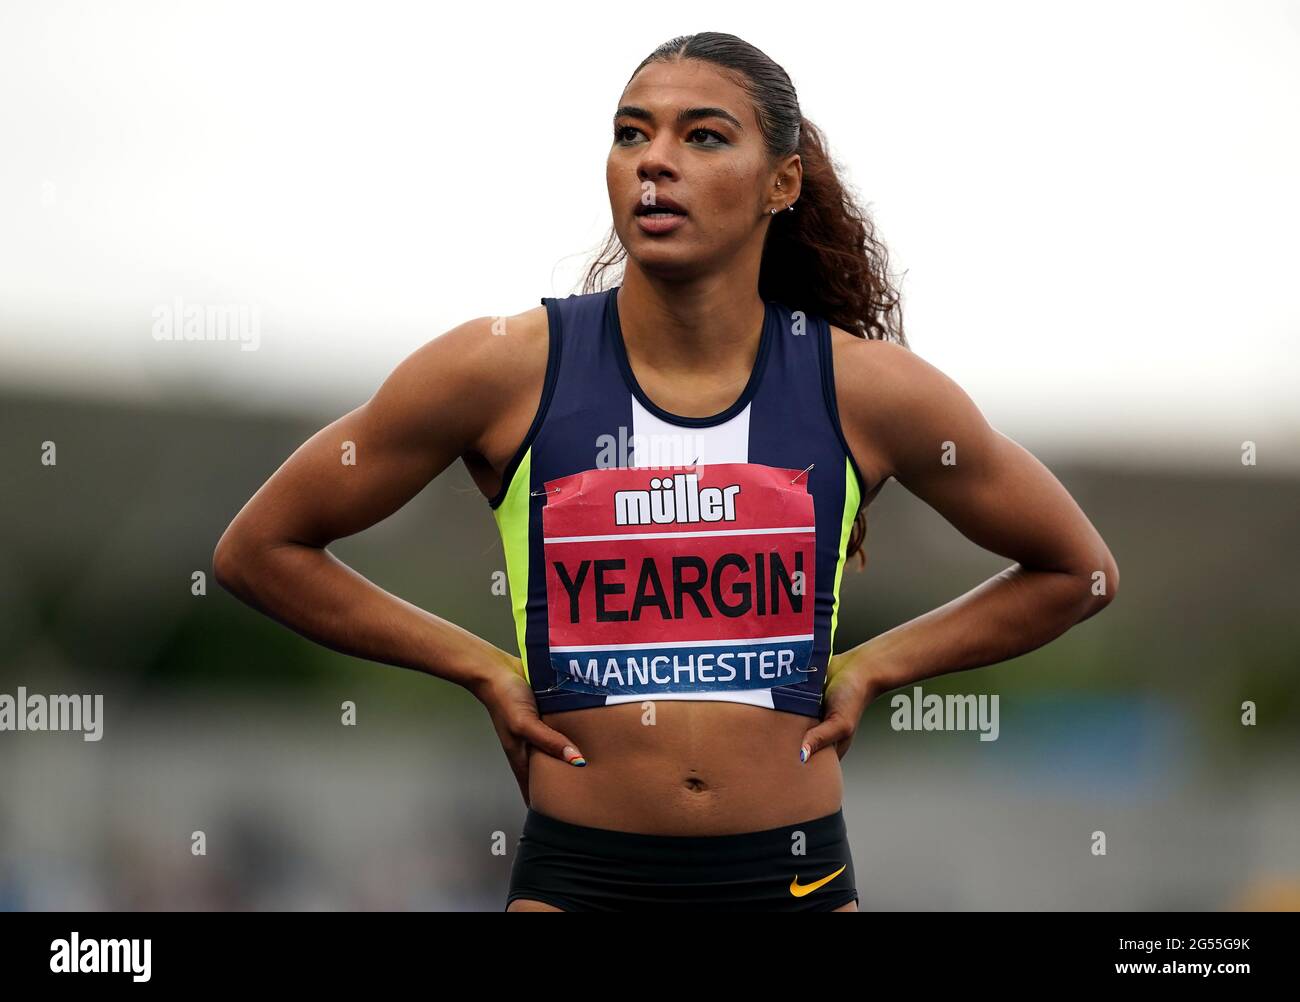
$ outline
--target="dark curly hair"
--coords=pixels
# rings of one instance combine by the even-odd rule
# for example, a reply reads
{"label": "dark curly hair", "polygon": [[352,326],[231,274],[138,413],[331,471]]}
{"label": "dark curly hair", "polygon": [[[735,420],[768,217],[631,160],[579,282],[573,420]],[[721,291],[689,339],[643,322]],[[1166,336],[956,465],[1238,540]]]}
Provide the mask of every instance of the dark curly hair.
{"label": "dark curly hair", "polygon": [[[889,340],[908,348],[902,322],[901,297],[889,278],[887,249],[876,236],[873,221],[858,205],[839,177],[820,130],[801,113],[795,89],[787,73],[758,48],[733,35],[714,31],[676,37],[656,48],[634,71],[629,82],[649,63],[698,59],[731,71],[752,102],[760,131],[772,162],[797,152],[803,167],[801,195],[795,212],[778,212],[770,219],[759,274],[759,295],[826,318],[828,322],[864,339]],[[582,293],[601,291],[606,270],[626,260],[626,251],[612,228],[585,274]],[[861,566],[865,566],[866,509],[857,512],[846,555],[859,555]]]}

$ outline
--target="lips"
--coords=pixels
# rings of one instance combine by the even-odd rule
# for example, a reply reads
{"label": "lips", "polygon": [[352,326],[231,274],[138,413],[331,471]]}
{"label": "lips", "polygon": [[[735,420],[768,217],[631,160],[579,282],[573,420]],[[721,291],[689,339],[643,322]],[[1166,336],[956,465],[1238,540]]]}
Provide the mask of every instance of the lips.
{"label": "lips", "polygon": [[688,213],[679,203],[667,196],[655,192],[652,204],[644,204],[638,200],[634,208],[634,214],[639,216],[654,212],[661,212],[666,211],[678,215],[686,216]]}

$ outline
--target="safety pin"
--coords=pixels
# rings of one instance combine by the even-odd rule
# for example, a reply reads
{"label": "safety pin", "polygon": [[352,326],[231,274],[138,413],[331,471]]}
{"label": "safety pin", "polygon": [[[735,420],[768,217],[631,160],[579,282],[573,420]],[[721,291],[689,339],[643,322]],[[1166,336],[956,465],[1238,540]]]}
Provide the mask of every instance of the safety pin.
{"label": "safety pin", "polygon": [[536,496],[545,495],[551,493],[557,493],[561,491],[560,487],[549,491],[545,490],[539,490],[530,492],[530,496]]}
{"label": "safety pin", "polygon": [[792,484],[798,479],[809,471],[814,468],[815,464],[811,464],[798,474],[789,482]]}

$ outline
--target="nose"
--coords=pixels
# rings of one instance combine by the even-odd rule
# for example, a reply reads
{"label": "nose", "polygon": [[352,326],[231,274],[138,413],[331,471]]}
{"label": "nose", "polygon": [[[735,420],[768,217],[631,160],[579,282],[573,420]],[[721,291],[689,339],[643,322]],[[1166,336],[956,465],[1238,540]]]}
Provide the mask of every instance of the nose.
{"label": "nose", "polygon": [[676,178],[678,174],[670,152],[672,138],[669,132],[663,131],[645,146],[637,164],[638,179],[656,181],[662,178]]}

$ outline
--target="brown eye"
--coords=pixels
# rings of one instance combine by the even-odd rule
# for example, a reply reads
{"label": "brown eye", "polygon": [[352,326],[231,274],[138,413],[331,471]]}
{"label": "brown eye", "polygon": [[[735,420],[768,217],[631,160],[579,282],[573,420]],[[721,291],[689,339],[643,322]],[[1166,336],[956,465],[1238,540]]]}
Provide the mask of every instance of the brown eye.
{"label": "brown eye", "polygon": [[719,133],[708,129],[700,128],[692,131],[691,136],[702,135],[715,137],[720,142],[716,144],[700,144],[703,145],[713,145],[726,144],[726,138]]}

